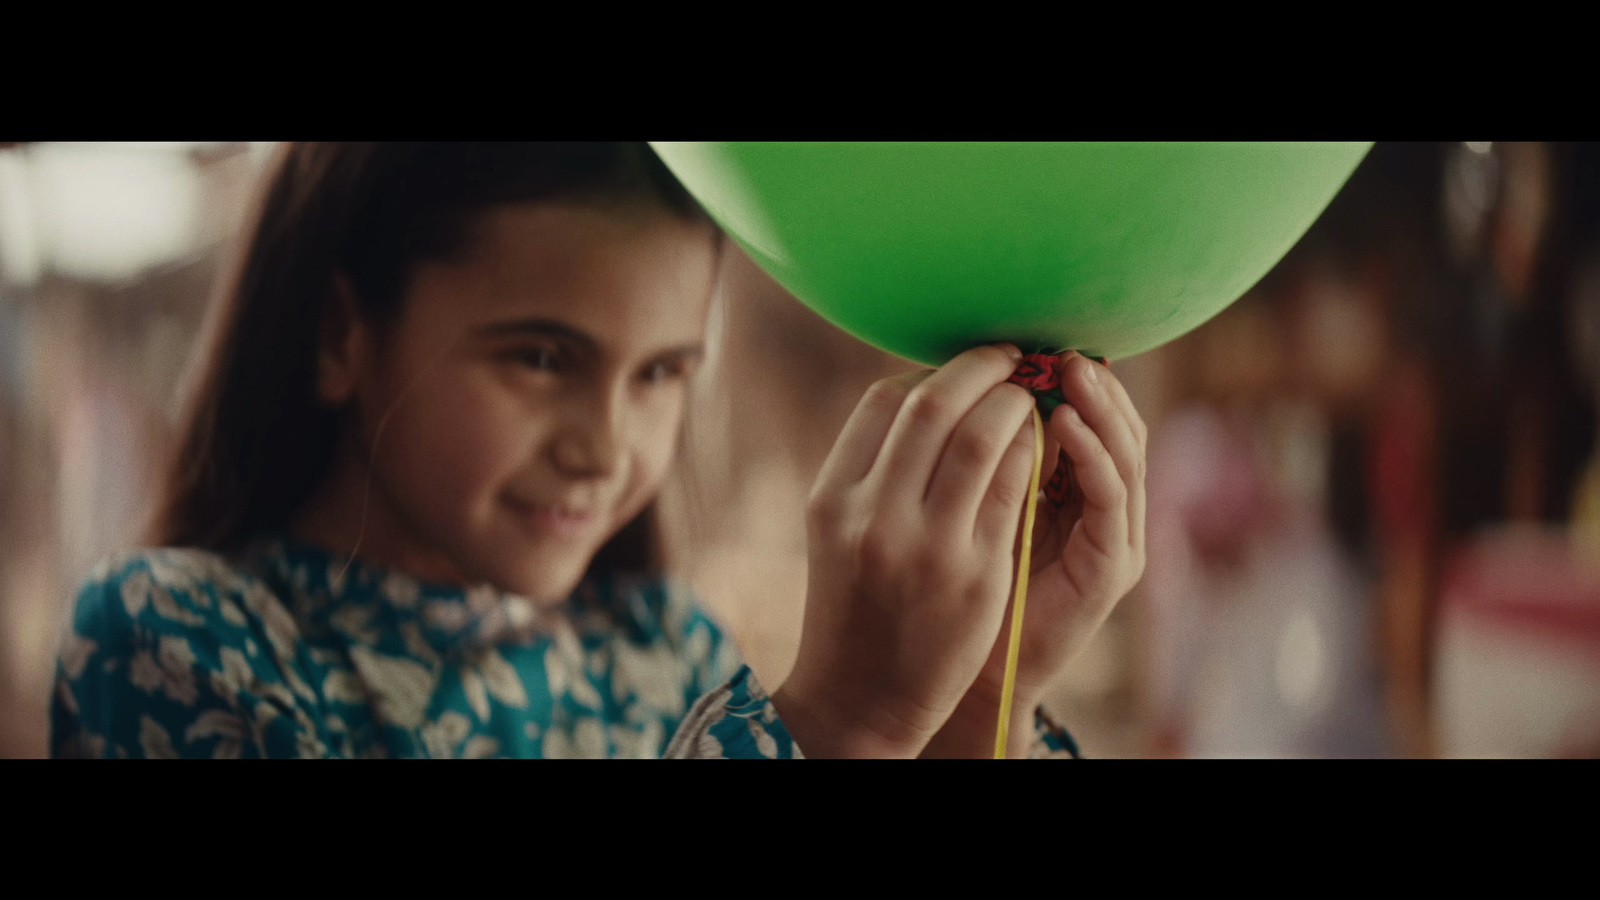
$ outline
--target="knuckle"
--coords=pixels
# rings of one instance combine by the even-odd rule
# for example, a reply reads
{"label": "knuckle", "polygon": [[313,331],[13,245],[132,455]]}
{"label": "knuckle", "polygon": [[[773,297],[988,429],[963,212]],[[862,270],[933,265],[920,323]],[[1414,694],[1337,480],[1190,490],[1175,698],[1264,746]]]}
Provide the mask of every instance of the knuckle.
{"label": "knuckle", "polygon": [[1110,498],[1113,505],[1119,508],[1125,506],[1128,496],[1128,492],[1126,487],[1120,479],[1115,479],[1110,482]]}
{"label": "knuckle", "polygon": [[1018,450],[1025,450],[1031,454],[1035,438],[1034,431],[1031,422],[1024,421],[1014,434],[1010,442],[1013,449]]}
{"label": "knuckle", "polygon": [[952,462],[963,467],[975,467],[981,465],[992,453],[994,437],[971,428],[963,428],[952,437],[948,450]]}
{"label": "knuckle", "polygon": [[824,526],[831,525],[837,522],[840,516],[841,504],[840,499],[832,492],[813,489],[806,500],[805,511],[808,520],[815,524]]}
{"label": "knuckle", "polygon": [[945,421],[949,415],[949,400],[930,390],[915,390],[905,402],[905,407],[912,423],[919,426],[932,426]]}
{"label": "knuckle", "polygon": [[1015,408],[1019,417],[1027,417],[1028,410],[1036,404],[1031,392],[1020,385],[1008,381],[1000,384],[994,388],[1010,407]]}
{"label": "knuckle", "polygon": [[1032,458],[1024,458],[1022,454],[1013,452],[1008,455],[990,486],[989,494],[997,503],[1004,507],[1019,506],[1026,498],[1028,484],[1027,479]]}
{"label": "knuckle", "polygon": [[1112,393],[1112,388],[1109,382],[1115,379],[1108,368],[1088,357],[1078,357],[1082,362],[1082,376],[1089,383],[1093,390],[1108,396]]}
{"label": "knuckle", "polygon": [[912,389],[901,380],[895,379],[883,379],[873,384],[863,396],[861,403],[878,412],[892,414],[905,402]]}
{"label": "knuckle", "polygon": [[893,541],[885,533],[885,529],[868,527],[855,540],[856,556],[862,572],[870,576],[883,575],[889,573],[895,568],[897,555]]}
{"label": "knuckle", "polygon": [[973,348],[966,352],[974,359],[980,360],[987,365],[1001,366],[1009,370],[1014,367],[1011,356],[999,346],[993,345],[981,345]]}
{"label": "knuckle", "polygon": [[981,348],[985,354],[985,361],[1003,369],[1008,372],[1013,371],[1019,363],[1007,351],[998,346],[987,345]]}
{"label": "knuckle", "polygon": [[997,479],[990,487],[989,493],[994,502],[1002,507],[1007,509],[1020,506],[1026,498],[1026,486],[1021,484],[1015,479],[1008,478],[1004,479]]}
{"label": "knuckle", "polygon": [[1116,471],[1117,465],[1117,460],[1106,440],[1097,433],[1093,433],[1094,437],[1092,444],[1092,456],[1096,464],[1108,466]]}
{"label": "knuckle", "polygon": [[1076,355],[1068,362],[1073,380],[1077,381],[1084,389],[1093,390],[1098,389],[1097,375],[1095,368],[1096,364],[1083,355]]}
{"label": "knuckle", "polygon": [[960,574],[960,567],[956,561],[959,557],[955,554],[942,547],[933,548],[922,567],[933,584],[948,584],[955,580]]}
{"label": "knuckle", "polygon": [[897,401],[903,400],[913,389],[913,385],[907,383],[906,379],[902,377],[887,377],[874,382],[867,393],[871,396],[886,400]]}

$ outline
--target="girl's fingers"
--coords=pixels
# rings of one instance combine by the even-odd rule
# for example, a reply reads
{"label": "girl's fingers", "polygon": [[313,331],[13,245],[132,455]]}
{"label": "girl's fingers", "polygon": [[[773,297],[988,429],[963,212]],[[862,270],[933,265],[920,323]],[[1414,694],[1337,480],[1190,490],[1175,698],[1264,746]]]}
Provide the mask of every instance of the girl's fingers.
{"label": "girl's fingers", "polygon": [[1052,414],[1051,429],[1072,462],[1083,506],[1080,528],[1097,555],[1118,562],[1129,547],[1128,490],[1111,454],[1096,433],[1073,407],[1064,404]]}
{"label": "girl's fingers", "polygon": [[[1050,529],[1058,519],[1063,518],[1065,507],[1056,507],[1045,491],[1053,477],[1057,467],[1067,465],[1061,458],[1059,442],[1046,420],[1043,465],[1040,477],[1038,503],[1033,540],[1034,547],[1043,547],[1054,546],[1049,537]],[[1036,552],[1035,561],[1042,556]]]}
{"label": "girl's fingers", "polygon": [[1101,379],[1116,404],[1122,411],[1135,437],[1141,452],[1147,450],[1148,432],[1146,425],[1139,414],[1125,388],[1107,367],[1099,370],[1101,375],[1108,376]]}
{"label": "girl's fingers", "polygon": [[1023,423],[1006,446],[992,478],[982,484],[973,524],[973,538],[976,543],[989,547],[1013,548],[1019,534],[1024,506],[1033,471],[1035,447],[1035,431],[1031,414],[1026,416]]}
{"label": "girl's fingers", "polygon": [[865,393],[848,420],[819,473],[813,489],[813,494],[833,494],[862,480],[871,469],[881,450],[885,439],[901,407],[916,385],[934,374],[933,369],[906,373],[878,381]]}
{"label": "girl's fingers", "polygon": [[1123,412],[1136,440],[1138,452],[1137,462],[1131,475],[1127,480],[1129,495],[1129,516],[1132,544],[1142,561],[1145,551],[1145,513],[1146,501],[1145,482],[1148,447],[1148,429],[1120,380],[1112,377],[1103,380],[1116,403]]}
{"label": "girl's fingers", "polygon": [[[1009,481],[1004,489],[997,482],[1007,479],[1008,469],[1001,466],[1002,458],[1017,440],[1019,426],[1026,425],[1030,463],[1032,427],[1030,411],[1034,404],[1031,394],[1020,386],[1003,383],[992,387],[963,419],[951,435],[939,457],[924,500],[928,516],[958,534],[971,535],[980,503],[993,491],[1009,492]],[[1016,508],[1020,510],[1027,486],[1025,480],[1015,497]]]}
{"label": "girl's fingers", "polygon": [[1115,380],[1107,369],[1080,355],[1075,355],[1066,362],[1066,372],[1062,382],[1062,391],[1069,404],[1074,407],[1103,443],[1125,481],[1131,481],[1138,473],[1144,457],[1143,447],[1135,432],[1134,424],[1113,393],[1112,384]]}
{"label": "girl's fingers", "polygon": [[[1046,488],[1054,476],[1057,465],[1064,465],[1060,458],[1060,445],[1048,426],[1048,420],[1043,420],[1047,427],[1044,430],[1044,452],[1042,469],[1039,484],[1041,510],[1049,510],[1053,509],[1045,493]],[[1037,519],[1041,521],[1050,517],[1042,512]]]}
{"label": "girl's fingers", "polygon": [[993,346],[980,346],[962,353],[913,388],[901,407],[866,480],[877,483],[885,503],[907,509],[920,506],[927,492],[936,465],[957,425],[989,391],[1007,379],[1020,359],[1020,351]]}

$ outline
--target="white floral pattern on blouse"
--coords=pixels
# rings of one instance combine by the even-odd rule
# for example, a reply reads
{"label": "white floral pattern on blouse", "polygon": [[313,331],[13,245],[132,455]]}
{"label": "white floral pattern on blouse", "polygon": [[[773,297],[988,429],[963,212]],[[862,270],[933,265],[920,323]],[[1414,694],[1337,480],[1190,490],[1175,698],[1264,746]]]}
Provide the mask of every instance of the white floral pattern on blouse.
{"label": "white floral pattern on blouse", "polygon": [[[786,758],[802,756],[748,667],[740,666],[733,645],[683,590],[663,581],[603,577],[587,579],[564,606],[540,609],[524,598],[483,587],[467,589],[431,584],[357,560],[341,575],[345,560],[315,547],[276,537],[233,557],[185,549],[144,550],[106,561],[90,576],[78,597],[73,626],[61,647],[51,718],[53,755],[99,758],[252,757]],[[1034,756],[1077,755],[1069,736],[1041,717]]]}

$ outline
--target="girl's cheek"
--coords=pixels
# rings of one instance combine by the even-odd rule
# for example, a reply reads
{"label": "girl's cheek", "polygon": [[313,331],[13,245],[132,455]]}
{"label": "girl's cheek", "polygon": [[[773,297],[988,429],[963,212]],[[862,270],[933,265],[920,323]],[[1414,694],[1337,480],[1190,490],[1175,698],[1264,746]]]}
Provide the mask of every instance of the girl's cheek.
{"label": "girl's cheek", "polygon": [[488,391],[483,395],[461,405],[462,420],[455,423],[449,435],[452,456],[467,470],[479,494],[494,493],[529,465],[531,452],[541,424],[536,413],[526,402],[500,392]]}
{"label": "girl's cheek", "polygon": [[463,505],[480,506],[493,500],[497,483],[514,464],[515,428],[504,402],[479,386],[457,382],[428,392],[426,408],[416,410],[405,452],[407,481],[428,500],[428,504],[452,520],[475,515]]}
{"label": "girl's cheek", "polygon": [[683,401],[681,396],[660,399],[642,414],[641,421],[647,423],[646,433],[636,445],[639,449],[636,458],[645,482],[645,491],[652,495],[662,482],[676,452],[683,413]]}

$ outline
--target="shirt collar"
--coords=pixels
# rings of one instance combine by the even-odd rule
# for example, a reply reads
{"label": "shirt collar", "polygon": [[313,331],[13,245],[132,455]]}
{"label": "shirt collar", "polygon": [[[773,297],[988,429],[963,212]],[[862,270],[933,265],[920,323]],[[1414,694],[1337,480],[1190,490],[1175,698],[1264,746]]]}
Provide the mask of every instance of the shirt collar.
{"label": "shirt collar", "polygon": [[378,651],[428,656],[419,642],[439,656],[448,656],[474,646],[530,638],[539,632],[554,611],[541,611],[529,599],[482,584],[468,587],[424,581],[405,572],[343,555],[281,534],[255,541],[248,553],[261,571],[283,591],[286,605],[308,634],[331,631]]}

